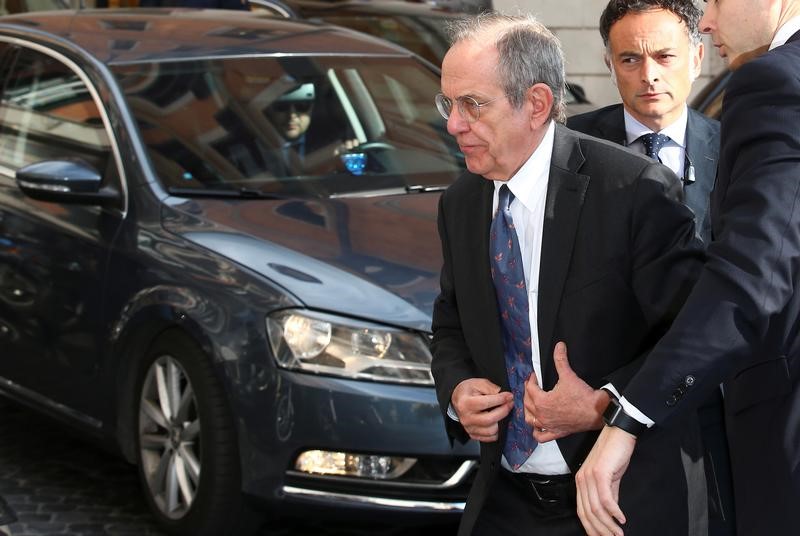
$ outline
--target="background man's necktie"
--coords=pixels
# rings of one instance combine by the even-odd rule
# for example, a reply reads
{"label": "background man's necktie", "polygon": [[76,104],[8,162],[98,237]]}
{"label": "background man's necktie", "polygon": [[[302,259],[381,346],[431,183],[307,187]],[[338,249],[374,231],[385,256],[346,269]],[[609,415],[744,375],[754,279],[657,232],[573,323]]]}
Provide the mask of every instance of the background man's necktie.
{"label": "background man's necktie", "polygon": [[661,148],[670,140],[669,136],[664,135],[651,132],[643,135],[638,138],[643,144],[645,148],[647,156],[659,161],[658,154]]}
{"label": "background man's necktie", "polygon": [[510,210],[513,195],[505,184],[499,189],[499,199],[498,208],[491,226],[490,239],[491,271],[497,298],[502,327],[505,358],[509,384],[514,396],[514,406],[508,424],[508,431],[504,448],[506,459],[514,469],[519,468],[535,449],[537,443],[533,437],[531,427],[525,422],[523,400],[525,383],[532,371],[531,347],[532,343],[530,330],[528,298],[520,249]]}

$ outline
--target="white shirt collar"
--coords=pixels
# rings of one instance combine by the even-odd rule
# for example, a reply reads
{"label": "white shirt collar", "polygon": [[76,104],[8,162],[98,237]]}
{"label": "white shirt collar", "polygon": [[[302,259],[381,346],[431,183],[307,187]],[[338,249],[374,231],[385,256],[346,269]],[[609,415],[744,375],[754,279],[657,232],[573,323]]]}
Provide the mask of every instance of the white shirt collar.
{"label": "white shirt collar", "polygon": [[507,181],[493,181],[496,193],[503,184],[508,184],[509,188],[516,198],[529,210],[534,210],[534,201],[537,197],[546,193],[554,142],[555,123],[551,121],[543,138],[539,145],[521,168]]}
{"label": "white shirt collar", "polygon": [[[686,142],[686,134],[688,119],[688,107],[684,105],[682,113],[677,120],[661,130],[659,133],[669,136],[673,142],[683,148],[685,148]],[[626,144],[629,145],[635,142],[641,136],[648,133],[653,132],[650,128],[644,125],[631,115],[628,111],[624,109],[624,118],[626,134]]]}
{"label": "white shirt collar", "polygon": [[800,16],[795,16],[782,25],[777,31],[769,48],[771,50],[784,44],[785,44],[790,37],[800,30]]}

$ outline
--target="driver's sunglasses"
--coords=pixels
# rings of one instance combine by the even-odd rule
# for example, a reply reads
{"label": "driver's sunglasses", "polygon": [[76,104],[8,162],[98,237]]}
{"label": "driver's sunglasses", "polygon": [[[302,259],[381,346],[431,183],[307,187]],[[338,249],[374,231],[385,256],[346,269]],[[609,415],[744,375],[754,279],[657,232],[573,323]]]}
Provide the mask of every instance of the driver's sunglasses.
{"label": "driver's sunglasses", "polygon": [[[504,97],[502,96],[480,103],[474,98],[470,96],[460,96],[455,99],[460,114],[468,123],[473,123],[479,120],[480,116],[480,108]],[[451,114],[454,100],[440,93],[435,96],[435,103],[438,110],[442,117],[448,120]]]}
{"label": "driver's sunglasses", "polygon": [[301,114],[309,113],[313,106],[313,101],[284,101],[272,103],[270,107],[274,111],[280,113],[288,113],[291,111]]}

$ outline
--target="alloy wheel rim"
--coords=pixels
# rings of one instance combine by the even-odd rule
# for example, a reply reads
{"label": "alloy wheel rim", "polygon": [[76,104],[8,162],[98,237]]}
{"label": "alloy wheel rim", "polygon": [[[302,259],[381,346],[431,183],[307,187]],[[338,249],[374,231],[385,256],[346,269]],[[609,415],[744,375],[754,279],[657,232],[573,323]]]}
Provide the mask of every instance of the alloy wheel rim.
{"label": "alloy wheel rim", "polygon": [[201,431],[194,389],[185,371],[178,361],[170,356],[160,356],[147,371],[140,398],[138,435],[142,470],[148,485],[150,494],[161,513],[171,519],[179,519],[187,514],[197,495],[201,468],[200,435]]}

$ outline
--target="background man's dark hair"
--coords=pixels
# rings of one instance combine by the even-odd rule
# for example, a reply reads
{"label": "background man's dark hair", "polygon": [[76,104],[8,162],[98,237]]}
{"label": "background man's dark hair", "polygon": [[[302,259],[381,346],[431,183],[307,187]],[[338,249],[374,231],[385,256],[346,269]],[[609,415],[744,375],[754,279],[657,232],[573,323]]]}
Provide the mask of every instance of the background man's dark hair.
{"label": "background man's dark hair", "polygon": [[700,42],[699,21],[702,14],[692,0],[610,0],[603,12],[600,19],[600,32],[604,45],[608,47],[610,30],[612,25],[630,13],[640,13],[648,11],[662,9],[674,13],[686,26],[691,43],[696,46]]}

